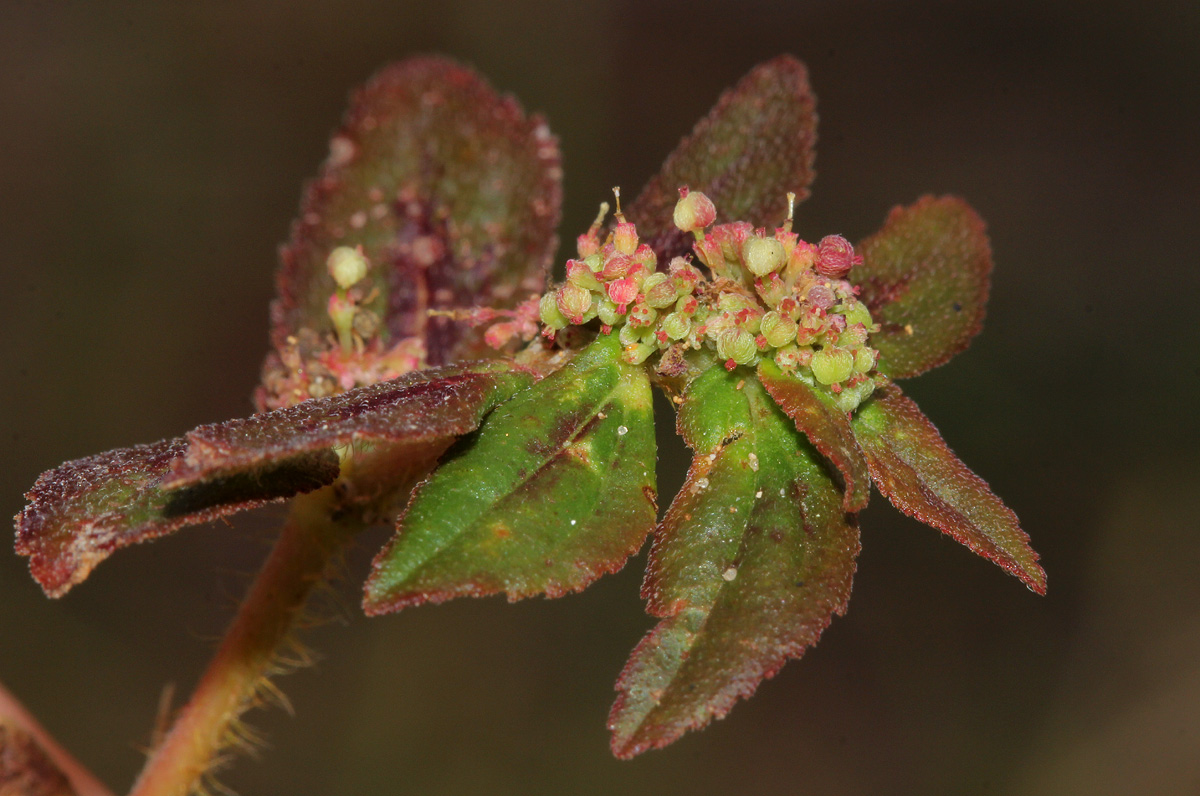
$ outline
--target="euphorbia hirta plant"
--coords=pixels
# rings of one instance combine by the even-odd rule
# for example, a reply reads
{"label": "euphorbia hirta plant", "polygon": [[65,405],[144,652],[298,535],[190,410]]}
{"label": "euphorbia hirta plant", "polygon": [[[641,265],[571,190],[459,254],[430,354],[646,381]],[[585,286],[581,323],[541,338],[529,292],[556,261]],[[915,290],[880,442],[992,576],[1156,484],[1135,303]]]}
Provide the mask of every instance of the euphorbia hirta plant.
{"label": "euphorbia hirta plant", "polygon": [[[816,116],[804,66],[782,56],[755,69],[718,102],[635,199],[602,211],[577,242],[562,283],[547,285],[560,203],[560,155],[548,128],[461,66],[429,57],[386,68],[358,93],[282,250],[270,352],[256,396],[258,415],[195,429],[181,438],[70,462],[40,477],[17,521],[17,548],[48,595],[61,596],[113,550],[270,501],[292,500],[291,516],[206,676],[149,762],[135,793],[180,793],[192,788],[264,682],[273,654],[332,554],[369,524],[394,523],[397,532],[375,559],[362,605],[371,616],[463,595],[561,596],[618,569],[654,535],[642,594],[658,623],[636,648],[620,677],[609,723],[614,754],[629,758],[719,717],[811,644],[847,605],[859,542],[856,514],[867,505],[871,483],[900,510],[941,530],[1043,593],[1046,579],[1014,515],[954,454],[896,382],[943,364],[980,330],[992,264],[982,221],[963,200],[931,196],[892,211],[880,231],[855,246],[836,233],[801,238],[794,210],[812,180]],[[677,430],[695,454],[684,485],[659,520],[655,476],[654,387],[671,398]]]}

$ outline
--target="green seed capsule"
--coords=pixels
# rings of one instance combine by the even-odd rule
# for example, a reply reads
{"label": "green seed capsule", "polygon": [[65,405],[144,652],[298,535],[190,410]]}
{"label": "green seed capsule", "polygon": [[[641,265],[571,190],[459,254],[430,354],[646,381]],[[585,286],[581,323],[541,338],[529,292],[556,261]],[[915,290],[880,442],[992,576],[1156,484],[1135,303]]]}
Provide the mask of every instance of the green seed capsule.
{"label": "green seed capsule", "polygon": [[641,287],[642,291],[645,295],[646,304],[654,308],[665,308],[676,302],[677,292],[672,276],[659,272],[652,274],[646,278]]}
{"label": "green seed capsule", "polygon": [[877,359],[877,351],[868,347],[863,347],[856,351],[854,357],[854,367],[855,371],[866,374],[870,372],[875,366]]}
{"label": "green seed capsule", "polygon": [[743,330],[734,328],[722,332],[717,340],[717,350],[720,357],[725,360],[732,360],[738,364],[747,365],[754,363],[758,356],[758,350],[753,335]]}
{"label": "green seed capsule", "polygon": [[658,314],[655,309],[643,303],[638,303],[631,308],[629,314],[629,324],[640,327],[649,327],[657,320]]}
{"label": "green seed capsule", "polygon": [[780,270],[786,261],[787,256],[781,242],[772,237],[763,237],[753,236],[746,240],[742,252],[744,260],[748,269],[757,276],[762,276]]}
{"label": "green seed capsule", "polygon": [[867,308],[863,303],[855,299],[848,299],[845,314],[846,322],[848,327],[858,324],[862,324],[865,328],[870,329],[873,323],[873,321]]}
{"label": "green seed capsule", "polygon": [[841,382],[849,378],[853,371],[854,359],[849,351],[842,349],[828,347],[814,353],[810,366],[814,376],[822,384],[829,385]]}
{"label": "green seed capsule", "polygon": [[606,296],[599,299],[597,303],[597,314],[602,323],[609,326],[615,326],[624,318],[623,314],[619,312],[618,305]]}
{"label": "green seed capsule", "polygon": [[546,326],[556,330],[561,330],[570,324],[558,308],[557,293],[552,290],[542,295],[539,305],[539,313],[541,322]]}
{"label": "green seed capsule", "polygon": [[763,316],[760,323],[760,329],[761,333],[767,341],[768,345],[774,348],[779,348],[795,340],[798,325],[789,318],[771,310]]}
{"label": "green seed capsule", "polygon": [[845,388],[835,396],[834,401],[839,410],[846,412],[854,412],[873,392],[876,384],[869,379],[853,387]]}
{"label": "green seed capsule", "polygon": [[689,318],[686,314],[675,312],[665,316],[660,324],[660,329],[667,334],[670,339],[677,341],[686,338],[691,331],[691,322]]}

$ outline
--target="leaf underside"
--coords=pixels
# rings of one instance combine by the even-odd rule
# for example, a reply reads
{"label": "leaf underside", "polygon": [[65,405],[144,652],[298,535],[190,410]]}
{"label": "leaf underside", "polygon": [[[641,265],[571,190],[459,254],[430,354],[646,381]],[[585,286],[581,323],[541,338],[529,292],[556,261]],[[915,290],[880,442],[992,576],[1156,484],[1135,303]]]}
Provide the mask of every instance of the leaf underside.
{"label": "leaf underside", "polygon": [[694,239],[677,229],[672,222],[679,187],[686,185],[709,196],[718,210],[717,224],[741,220],[770,229],[783,222],[787,211],[786,192],[794,192],[800,202],[808,196],[813,174],[816,123],[815,100],[804,65],[791,56],[780,56],[753,69],[738,84],[723,94],[713,108],[680,143],[625,213],[636,224],[641,238],[657,252],[660,264],[690,252]]}
{"label": "leaf underside", "polygon": [[967,203],[957,197],[923,197],[911,206],[893,208],[882,229],[859,244],[858,250],[865,261],[850,272],[850,280],[861,287],[861,298],[882,330],[871,335],[870,342],[880,353],[878,369],[893,378],[909,378],[942,364],[967,347],[981,328],[989,292],[992,257],[983,221]]}
{"label": "leaf underside", "polygon": [[881,493],[902,512],[936,528],[1020,578],[1034,593],[1045,594],[1046,577],[1014,513],[948,448],[936,428],[895,384],[885,384],[859,409],[853,420],[854,431],[867,457],[872,479]]}
{"label": "leaf underside", "polygon": [[[397,380],[221,424],[200,427],[184,437],[113,451],[66,463],[42,475],[26,495],[29,504],[16,518],[18,554],[29,556],[31,573],[49,596],[58,597],[83,580],[97,564],[117,549],[165,535],[177,530],[332,484],[341,470],[335,447],[361,441],[375,442],[395,458],[431,464],[456,436],[472,431],[490,408],[534,379],[499,360],[410,374]],[[400,473],[396,489],[410,488],[413,475]],[[382,487],[372,481],[375,498]]]}
{"label": "leaf underside", "polygon": [[649,385],[645,369],[621,362],[619,340],[603,335],[561,369],[497,409],[415,493],[394,537],[377,557],[365,588],[364,610],[375,615],[426,602],[439,602],[455,597],[506,593],[511,601],[543,593],[552,598],[585,587],[601,575],[616,571],[642,544],[656,517],[654,482],[655,444]]}
{"label": "leaf underside", "polygon": [[826,394],[810,387],[793,376],[784,374],[771,360],[763,360],[758,369],[758,375],[765,389],[779,406],[795,423],[798,430],[805,434],[812,445],[836,467],[842,476],[845,486],[843,502],[846,512],[857,512],[867,507],[870,491],[870,477],[866,459],[855,438],[848,413],[840,410]]}
{"label": "leaf underside", "polygon": [[618,695],[609,719],[614,754],[624,759],[669,744],[685,733],[724,716],[739,698],[749,697],[761,682],[816,642],[833,615],[845,611],[859,546],[857,525],[842,509],[842,494],[823,469],[819,459],[753,378],[737,391],[734,377],[714,368],[694,381],[680,411],[680,428],[706,428],[706,432],[687,436],[696,453],[686,481],[656,532],[643,592],[650,613],[665,618],[638,644],[617,683]]}
{"label": "leaf underside", "polygon": [[540,116],[526,117],[514,98],[498,95],[475,72],[442,58],[413,58],[385,68],[354,94],[342,126],[331,140],[330,155],[316,179],[308,185],[288,244],[282,247],[277,300],[272,304],[273,344],[280,350],[303,327],[323,334],[332,330],[325,306],[335,286],[326,269],[326,258],[334,247],[360,245],[374,267],[370,286],[378,291],[369,307],[380,315],[392,340],[415,336],[425,341],[429,365],[440,365],[480,351],[479,339],[465,325],[427,316],[427,310],[478,306],[507,307],[541,290],[554,252],[561,204],[561,165],[557,142]]}

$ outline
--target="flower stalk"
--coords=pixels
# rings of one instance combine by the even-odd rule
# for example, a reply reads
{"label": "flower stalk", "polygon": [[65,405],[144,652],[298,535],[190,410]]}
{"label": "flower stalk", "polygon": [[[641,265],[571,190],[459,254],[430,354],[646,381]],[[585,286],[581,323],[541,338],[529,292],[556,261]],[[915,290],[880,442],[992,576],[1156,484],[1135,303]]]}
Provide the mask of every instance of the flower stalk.
{"label": "flower stalk", "polygon": [[364,525],[356,512],[344,513],[336,493],[336,484],[293,499],[288,520],[191,698],[160,745],[153,752],[131,792],[131,796],[187,796],[210,770],[220,751],[231,743],[240,716],[256,702],[276,661],[276,652],[293,628],[315,586],[321,582],[332,559]]}

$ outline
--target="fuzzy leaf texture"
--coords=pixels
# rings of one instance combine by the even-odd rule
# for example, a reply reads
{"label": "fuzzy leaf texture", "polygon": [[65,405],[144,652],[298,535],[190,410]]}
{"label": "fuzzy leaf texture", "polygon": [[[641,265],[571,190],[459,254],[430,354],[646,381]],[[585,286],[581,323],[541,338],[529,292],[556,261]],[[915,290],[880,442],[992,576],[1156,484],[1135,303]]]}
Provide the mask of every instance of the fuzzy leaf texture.
{"label": "fuzzy leaf texture", "polygon": [[26,495],[29,505],[16,517],[18,553],[29,556],[32,574],[49,596],[58,597],[86,578],[94,567],[117,549],[165,535],[176,530],[332,484],[341,470],[335,446],[372,442],[380,459],[405,462],[411,473],[396,469],[379,478],[372,472],[361,492],[380,497],[380,490],[405,491],[455,438],[474,429],[495,403],[532,382],[533,377],[500,362],[470,364],[423,372],[325,399],[313,399],[293,407],[199,428],[182,438],[112,451],[64,464],[42,475]]}
{"label": "fuzzy leaf texture", "polygon": [[857,525],[843,510],[841,492],[826,474],[819,458],[752,377],[738,390],[738,376],[714,367],[697,378],[690,387],[680,411],[679,428],[696,454],[684,484],[656,532],[643,592],[650,614],[665,617],[636,647],[617,684],[618,696],[609,718],[614,753],[623,759],[670,743],[684,733],[725,715],[738,699],[750,696],[761,682],[816,642],[833,615],[845,611],[859,546]]}
{"label": "fuzzy leaf texture", "polygon": [[893,208],[881,230],[858,244],[865,263],[850,272],[850,279],[863,289],[860,297],[882,329],[871,336],[871,345],[880,351],[878,370],[894,378],[912,377],[944,363],[967,347],[982,326],[990,284],[992,258],[983,220],[962,200],[955,197],[923,197],[911,206]]}
{"label": "fuzzy leaf texture", "polygon": [[718,222],[740,220],[770,228],[782,222],[786,214],[786,192],[795,192],[799,201],[807,197],[812,180],[816,131],[815,100],[804,65],[791,56],[781,56],[756,67],[721,97],[712,109],[680,143],[625,213],[636,224],[643,241],[651,245],[664,265],[672,257],[690,253],[693,239],[673,226],[672,215],[681,185],[705,193],[719,209]]}
{"label": "fuzzy leaf texture", "polygon": [[1034,593],[1045,594],[1046,577],[1014,513],[948,448],[936,428],[895,384],[885,384],[860,408],[853,421],[854,431],[866,455],[875,485],[900,511],[937,529],[1020,578]]}
{"label": "fuzzy leaf texture", "polygon": [[411,337],[423,340],[430,364],[438,366],[479,350],[479,342],[466,326],[426,314],[426,310],[479,306],[506,307],[541,290],[555,247],[561,200],[561,166],[557,142],[540,116],[526,117],[514,98],[497,95],[477,73],[445,59],[425,57],[407,60],[385,68],[354,94],[342,127],[332,138],[329,156],[316,180],[308,185],[289,243],[282,249],[277,300],[272,304],[273,344],[282,351],[288,337],[306,328],[324,334],[332,330],[325,305],[335,286],[326,269],[326,258],[334,247],[360,245],[382,277],[371,277],[376,296],[367,306],[380,316],[392,341]]}
{"label": "fuzzy leaf texture", "polygon": [[368,614],[378,614],[425,602],[439,602],[455,597],[504,593],[512,600],[543,593],[551,597],[583,589],[601,575],[618,570],[640,547],[655,523],[655,445],[650,387],[645,369],[622,362],[616,334],[599,338],[558,371],[496,410],[477,432],[416,491],[393,539],[377,557],[365,591],[364,608]]}

